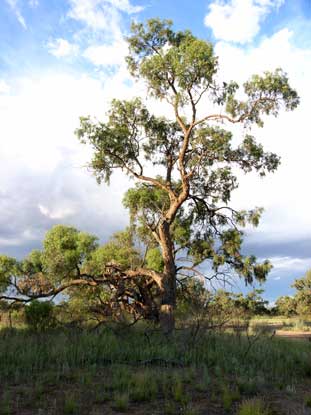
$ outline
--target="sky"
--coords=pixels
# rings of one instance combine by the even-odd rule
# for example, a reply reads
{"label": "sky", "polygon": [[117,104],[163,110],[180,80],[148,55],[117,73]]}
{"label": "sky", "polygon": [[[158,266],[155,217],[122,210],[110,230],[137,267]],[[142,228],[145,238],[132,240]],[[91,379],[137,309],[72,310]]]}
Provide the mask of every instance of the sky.
{"label": "sky", "polygon": [[[295,278],[301,277],[311,266],[311,194],[309,190],[310,174],[311,138],[309,121],[311,102],[311,0],[53,0],[0,0],[0,253],[21,258],[35,248],[40,248],[45,232],[55,224],[62,223],[96,234],[104,243],[113,232],[123,229],[128,223],[128,214],[122,206],[122,196],[131,184],[119,173],[114,176],[109,187],[97,184],[87,167],[92,151],[79,143],[74,134],[81,115],[91,115],[103,120],[112,98],[128,98],[145,93],[145,86],[131,81],[124,60],[128,50],[123,36],[129,35],[130,21],[144,21],[149,18],[156,17],[173,19],[176,30],[190,29],[196,36],[212,42],[219,61],[221,78],[242,83],[253,74],[281,67],[287,72],[292,86],[296,88],[301,98],[301,105],[293,113],[281,112],[277,119],[267,119],[263,129],[254,129],[253,133],[267,150],[275,152],[281,156],[282,163],[277,172],[262,179],[254,175],[240,175],[240,186],[232,199],[232,204],[239,208],[264,207],[265,212],[258,228],[246,232],[244,252],[254,254],[260,258],[269,258],[274,266],[264,286],[266,298],[272,302],[279,296],[293,293],[291,285]],[[241,281],[236,287],[244,287]],[[155,104],[154,111],[160,111]]]}

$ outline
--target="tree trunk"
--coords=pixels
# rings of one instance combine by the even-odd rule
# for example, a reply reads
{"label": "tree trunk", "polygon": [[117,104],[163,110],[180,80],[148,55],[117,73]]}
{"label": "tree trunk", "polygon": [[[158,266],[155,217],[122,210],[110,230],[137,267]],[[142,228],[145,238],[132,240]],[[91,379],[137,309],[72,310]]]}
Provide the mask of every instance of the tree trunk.
{"label": "tree trunk", "polygon": [[162,330],[165,334],[170,334],[174,331],[175,325],[175,318],[174,314],[176,303],[176,269],[174,255],[174,247],[170,233],[170,226],[167,221],[163,221],[159,227],[159,233],[161,244],[164,265],[162,287],[162,294],[160,310],[160,323]]}

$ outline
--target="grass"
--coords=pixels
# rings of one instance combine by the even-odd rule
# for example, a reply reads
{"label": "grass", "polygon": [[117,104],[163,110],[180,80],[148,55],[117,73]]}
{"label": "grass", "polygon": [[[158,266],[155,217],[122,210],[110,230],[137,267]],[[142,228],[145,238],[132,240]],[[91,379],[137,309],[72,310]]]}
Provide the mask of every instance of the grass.
{"label": "grass", "polygon": [[[115,364],[140,365],[154,361],[158,364],[176,364],[182,366],[197,366],[211,368],[217,367],[218,372],[239,377],[255,378],[259,376],[264,377],[266,381],[277,381],[281,379],[290,384],[294,378],[299,379],[309,375],[311,370],[310,347],[309,342],[299,342],[295,343],[282,339],[271,339],[264,337],[256,342],[247,354],[248,344],[247,339],[227,334],[208,334],[200,337],[193,348],[185,348],[186,335],[179,333],[172,339],[168,341],[158,333],[153,334],[148,340],[140,331],[133,331],[125,335],[117,335],[110,331],[106,330],[99,332],[56,331],[37,335],[23,330],[6,330],[0,332],[0,383],[5,382],[7,378],[19,382],[31,377],[35,378],[44,374],[53,374],[55,381],[70,375],[73,369],[82,368],[87,368],[96,373],[97,368]],[[128,369],[123,368],[117,369],[113,383],[121,382],[126,378],[126,374],[119,375],[118,369],[124,372]],[[86,385],[92,381],[86,376],[83,381]]]}
{"label": "grass", "polygon": [[259,399],[252,399],[254,400],[249,400],[242,402],[241,406],[239,407],[238,414],[236,415],[273,415],[273,414],[263,401]]}
{"label": "grass", "polygon": [[282,317],[278,316],[272,317],[260,316],[253,317],[250,322],[250,326],[265,326],[273,330],[274,326],[279,330],[294,331],[292,332],[299,331],[303,331],[307,332],[311,331],[311,319],[306,317],[303,318],[299,316],[289,317]]}
{"label": "grass", "polygon": [[158,384],[153,372],[147,369],[143,372],[138,372],[133,375],[132,380],[130,387],[130,395],[132,400],[136,402],[147,402],[151,401],[155,399],[158,393]]}
{"label": "grass", "polygon": [[116,410],[120,412],[125,412],[128,410],[129,404],[129,397],[128,393],[117,393],[114,398],[114,399],[112,407]]}
{"label": "grass", "polygon": [[[213,415],[220,408],[230,414],[235,414],[238,407],[241,415],[248,415],[247,408],[253,405],[256,411],[257,400],[248,400],[266,391],[274,390],[288,400],[299,393],[299,384],[310,384],[311,372],[311,346],[309,342],[295,342],[282,339],[262,337],[249,350],[247,337],[218,333],[204,333],[199,336],[193,347],[188,347],[189,332],[179,330],[170,340],[156,332],[150,332],[147,337],[142,330],[134,328],[130,331],[114,332],[110,330],[90,331],[58,330],[37,334],[24,330],[0,330],[0,410],[0,414],[23,413],[18,409],[27,407],[35,413],[58,414],[79,414],[99,413],[126,412],[135,414],[135,408],[144,408],[139,413],[168,414],[190,414],[204,413],[205,408],[212,408]],[[308,406],[303,394],[300,403]],[[295,394],[291,388],[287,385],[295,385]]]}

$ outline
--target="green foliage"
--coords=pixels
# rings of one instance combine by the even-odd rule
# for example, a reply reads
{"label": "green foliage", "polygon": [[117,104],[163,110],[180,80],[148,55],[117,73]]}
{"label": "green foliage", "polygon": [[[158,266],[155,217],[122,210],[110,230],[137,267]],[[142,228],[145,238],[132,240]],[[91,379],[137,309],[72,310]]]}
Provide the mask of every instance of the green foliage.
{"label": "green foliage", "polygon": [[115,263],[124,269],[132,269],[138,266],[141,261],[140,254],[133,244],[133,236],[129,229],[125,231],[116,233],[112,237],[107,243],[93,251],[88,262],[85,264],[85,270],[91,274],[101,274],[104,270],[107,264]]}
{"label": "green foliage", "polygon": [[304,277],[300,279],[295,280],[293,286],[296,290],[296,293],[294,297],[294,300],[296,304],[296,313],[303,316],[307,315],[311,315],[311,298],[310,294],[311,286],[311,270],[306,272]]}
{"label": "green foliage", "polygon": [[287,317],[298,315],[303,317],[311,315],[311,298],[310,294],[311,286],[311,270],[306,272],[304,277],[295,280],[292,286],[296,291],[293,296],[282,296],[277,299],[274,311],[279,315],[283,315]]}
{"label": "green foliage", "polygon": [[[131,28],[132,34],[128,39],[131,54],[127,59],[128,65],[133,75],[142,77],[146,79],[152,94],[159,98],[164,98],[168,93],[167,88],[168,82],[174,80],[181,90],[185,90],[190,89],[194,86],[206,87],[211,81],[217,69],[217,58],[213,56],[213,49],[211,44],[196,38],[188,31],[175,33],[171,30],[172,22],[168,20],[150,19],[145,26],[140,23],[134,23]],[[181,102],[186,101],[186,94],[182,94],[178,97]]]}
{"label": "green foliage", "polygon": [[62,279],[76,276],[77,266],[86,260],[89,259],[91,254],[97,246],[97,238],[84,232],[79,232],[76,228],[60,225],[55,226],[47,233],[43,244],[44,248],[42,255],[43,270],[54,282],[60,282]]}
{"label": "green foliage", "polygon": [[159,248],[156,247],[156,248],[149,249],[146,256],[146,266],[149,268],[162,273],[164,264],[162,256],[160,251]]}
{"label": "green foliage", "polygon": [[282,296],[277,299],[275,304],[276,312],[277,314],[287,316],[285,317],[289,317],[295,315],[296,315],[297,304],[295,298],[288,296]]}
{"label": "green foliage", "polygon": [[27,325],[32,329],[36,331],[43,331],[48,329],[54,326],[55,322],[53,312],[54,307],[52,303],[47,301],[43,302],[37,300],[33,300],[30,304],[25,307],[25,317]]}
{"label": "green foliage", "polygon": [[19,272],[19,266],[18,261],[14,259],[4,255],[0,255],[0,288],[1,292],[4,292],[6,288],[10,285],[10,281],[13,276]]}

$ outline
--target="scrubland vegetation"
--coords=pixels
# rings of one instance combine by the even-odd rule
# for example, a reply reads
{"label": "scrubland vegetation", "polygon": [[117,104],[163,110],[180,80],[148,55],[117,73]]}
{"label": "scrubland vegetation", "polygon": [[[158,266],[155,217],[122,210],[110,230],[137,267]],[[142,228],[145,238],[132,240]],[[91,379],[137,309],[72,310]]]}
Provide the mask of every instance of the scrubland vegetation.
{"label": "scrubland vegetation", "polygon": [[[167,336],[154,324],[142,321],[129,328],[126,316],[119,323],[110,318],[99,326],[89,318],[69,323],[63,309],[68,303],[54,305],[42,302],[33,302],[12,312],[11,323],[6,313],[2,313],[2,329],[0,333],[0,363],[1,397],[0,414],[104,414],[108,413],[159,414],[299,414],[308,413],[311,396],[311,343],[305,339],[301,340],[283,339],[275,335],[275,325],[290,324],[292,320],[281,316],[256,315],[254,311],[263,305],[262,297],[258,293],[247,296],[236,295],[220,291],[212,296],[200,286],[200,295],[196,286],[188,300],[183,299],[177,309],[176,329],[173,335]],[[210,299],[208,306],[201,301]],[[233,298],[243,304],[239,307]],[[244,307],[247,302],[250,309]]]}

